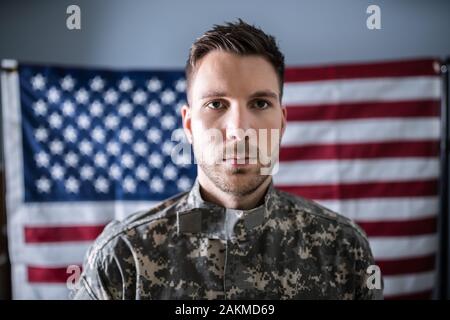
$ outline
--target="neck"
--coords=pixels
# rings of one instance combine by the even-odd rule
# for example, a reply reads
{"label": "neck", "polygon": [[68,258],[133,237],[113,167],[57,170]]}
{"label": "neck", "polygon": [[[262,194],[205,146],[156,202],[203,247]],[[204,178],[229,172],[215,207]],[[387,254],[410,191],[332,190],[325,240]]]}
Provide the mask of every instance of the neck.
{"label": "neck", "polygon": [[243,196],[238,195],[226,192],[220,189],[205,175],[199,169],[198,174],[198,179],[200,186],[200,192],[203,199],[208,202],[214,203],[226,208],[242,210],[249,210],[258,206],[264,202],[264,197],[271,182],[271,177],[268,177],[255,191],[250,194]]}

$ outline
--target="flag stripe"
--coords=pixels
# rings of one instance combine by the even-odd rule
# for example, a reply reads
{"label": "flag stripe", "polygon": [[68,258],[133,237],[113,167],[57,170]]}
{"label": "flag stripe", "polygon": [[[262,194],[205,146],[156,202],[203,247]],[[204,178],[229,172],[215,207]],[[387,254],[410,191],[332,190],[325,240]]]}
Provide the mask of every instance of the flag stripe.
{"label": "flag stripe", "polygon": [[432,290],[435,283],[435,273],[433,271],[425,272],[412,274],[389,276],[383,277],[385,286],[384,289],[384,293],[386,297],[405,295],[425,291]]}
{"label": "flag stripe", "polygon": [[311,160],[349,159],[357,159],[408,157],[437,157],[439,150],[439,141],[435,140],[419,140],[415,141],[394,141],[382,142],[360,143],[322,144],[295,146],[286,146],[281,148],[280,153],[280,161]]}
{"label": "flag stripe", "polygon": [[[67,272],[67,267],[53,267],[31,266],[27,266],[27,275],[29,283],[64,283],[68,280],[66,279],[72,274]],[[80,271],[82,266],[77,266],[80,267]]]}
{"label": "flag stripe", "polygon": [[298,161],[284,162],[280,163],[277,173],[273,171],[275,184],[286,186],[318,185],[329,184],[386,181],[386,180],[403,181],[409,181],[413,179],[430,179],[439,177],[439,160],[434,158],[389,158],[391,159],[347,160],[338,160],[334,161],[330,160],[318,161]]}
{"label": "flag stripe", "polygon": [[316,185],[301,185],[296,186],[278,185],[281,190],[315,200],[332,199],[346,199],[392,197],[403,197],[432,196],[438,194],[438,179],[432,179],[430,180],[404,181],[405,182],[389,181],[380,181],[367,183],[365,182],[340,184]]}
{"label": "flag stripe", "polygon": [[26,226],[24,227],[25,241],[27,243],[41,243],[56,242],[79,241],[91,241],[96,239],[103,229],[105,225],[92,225],[78,226],[73,225],[69,226],[46,226],[34,227]]}
{"label": "flag stripe", "polygon": [[385,77],[423,76],[430,76],[438,74],[440,66],[438,61],[430,59],[419,59],[421,60],[395,61],[375,63],[349,64],[334,65],[326,66],[294,67],[286,69],[284,78],[286,82],[301,81],[313,81],[335,79],[368,78]]}
{"label": "flag stripe", "polygon": [[348,119],[369,118],[387,118],[391,117],[401,118],[424,117],[437,117],[440,113],[440,102],[436,100],[414,100],[410,101],[405,101],[383,102],[373,101],[361,103],[349,103],[317,105],[318,104],[311,105],[287,106],[287,121],[315,121]]}
{"label": "flag stripe", "polygon": [[431,234],[437,232],[437,220],[436,216],[431,218],[420,219],[414,220],[383,221],[371,222],[362,222],[356,221],[365,231],[369,237],[403,236],[410,236],[427,234]]}
{"label": "flag stripe", "polygon": [[284,88],[282,104],[286,106],[295,105],[331,104],[342,102],[347,103],[351,102],[388,101],[400,101],[440,99],[440,78],[436,76],[420,77],[386,78],[360,79],[338,80],[303,82],[292,82],[285,84]]}
{"label": "flag stripe", "polygon": [[411,236],[381,237],[369,237],[369,241],[372,249],[373,254],[376,260],[391,260],[409,258],[424,256],[435,253],[437,250],[437,237],[435,233],[430,235]]}
{"label": "flag stripe", "polygon": [[408,293],[396,295],[394,295],[386,297],[386,300],[427,300],[431,299],[433,294],[433,290],[424,290],[424,291]]}
{"label": "flag stripe", "polygon": [[432,254],[427,256],[419,257],[402,259],[390,260],[376,260],[376,263],[380,268],[382,275],[385,276],[407,274],[424,272],[433,270],[435,268],[436,260],[436,254]]}
{"label": "flag stripe", "polygon": [[440,120],[437,118],[412,118],[407,119],[363,119],[349,120],[327,121],[295,121],[288,124],[282,139],[282,147],[289,146],[313,145],[317,144],[366,143],[373,142],[413,140],[439,140],[440,132]]}

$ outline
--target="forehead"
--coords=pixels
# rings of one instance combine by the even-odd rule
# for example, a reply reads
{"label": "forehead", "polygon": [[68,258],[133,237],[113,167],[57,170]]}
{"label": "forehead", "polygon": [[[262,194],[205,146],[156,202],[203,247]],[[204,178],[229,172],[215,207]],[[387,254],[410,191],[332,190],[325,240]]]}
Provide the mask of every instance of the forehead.
{"label": "forehead", "polygon": [[279,87],[277,75],[274,68],[264,57],[257,55],[240,55],[219,51],[211,51],[197,63],[195,72],[193,76],[191,90],[192,97],[195,99],[201,96],[203,92],[212,90],[217,91],[225,91],[230,94],[236,95],[251,94],[256,91],[269,89],[279,93]]}

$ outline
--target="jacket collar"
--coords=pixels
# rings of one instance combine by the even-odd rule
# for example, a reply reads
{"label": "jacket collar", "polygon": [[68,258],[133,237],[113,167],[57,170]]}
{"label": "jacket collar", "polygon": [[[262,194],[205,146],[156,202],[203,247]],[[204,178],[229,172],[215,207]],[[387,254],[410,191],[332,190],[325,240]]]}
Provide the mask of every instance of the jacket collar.
{"label": "jacket collar", "polygon": [[183,205],[178,208],[177,213],[177,229],[178,233],[191,234],[200,234],[208,238],[228,240],[229,239],[245,239],[248,234],[263,225],[267,219],[274,206],[275,190],[271,180],[265,195],[263,204],[255,208],[248,210],[241,210],[225,208],[216,204],[205,201],[202,197],[200,191],[200,185],[197,178],[195,183],[187,195]]}

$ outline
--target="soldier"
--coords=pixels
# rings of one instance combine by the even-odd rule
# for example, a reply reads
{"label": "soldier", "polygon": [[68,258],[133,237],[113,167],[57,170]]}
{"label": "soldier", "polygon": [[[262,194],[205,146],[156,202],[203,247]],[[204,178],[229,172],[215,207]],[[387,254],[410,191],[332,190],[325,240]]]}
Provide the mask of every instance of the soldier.
{"label": "soldier", "polygon": [[[274,189],[271,173],[276,167],[280,141],[286,126],[286,109],[281,105],[284,73],[284,56],[278,49],[275,38],[240,20],[236,22],[216,26],[201,37],[192,45],[186,67],[187,93],[188,103],[181,109],[184,131],[197,159],[198,176],[191,190],[168,199],[150,210],[134,214],[124,220],[110,223],[88,252],[78,288],[74,294],[74,299],[382,299],[382,289],[368,285],[367,268],[375,263],[365,233],[350,220],[310,200]],[[267,133],[267,139],[250,139],[253,131]],[[263,154],[267,154],[270,161],[263,163]]]}

